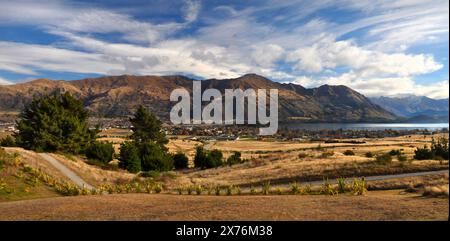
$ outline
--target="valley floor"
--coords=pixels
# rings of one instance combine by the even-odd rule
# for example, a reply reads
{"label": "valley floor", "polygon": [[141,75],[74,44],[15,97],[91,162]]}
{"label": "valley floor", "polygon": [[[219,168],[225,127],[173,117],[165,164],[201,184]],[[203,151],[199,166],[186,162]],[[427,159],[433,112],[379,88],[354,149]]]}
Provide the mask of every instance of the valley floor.
{"label": "valley floor", "polygon": [[150,195],[146,194],[124,194],[89,196],[61,197],[0,203],[0,220],[448,220],[449,214],[449,203],[447,198],[435,198],[423,197],[417,194],[404,193],[400,190],[391,190],[389,191],[373,191],[364,196],[339,195],[335,196],[315,195],[235,196],[207,196],[159,194]]}

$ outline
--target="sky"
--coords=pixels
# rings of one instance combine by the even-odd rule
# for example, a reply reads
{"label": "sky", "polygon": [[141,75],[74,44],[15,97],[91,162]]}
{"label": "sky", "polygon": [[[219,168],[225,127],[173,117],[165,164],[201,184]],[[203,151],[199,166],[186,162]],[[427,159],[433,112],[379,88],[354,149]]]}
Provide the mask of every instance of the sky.
{"label": "sky", "polygon": [[16,1],[0,0],[0,84],[11,84],[42,78],[71,80],[108,75],[167,75],[180,74],[199,79],[217,78],[222,79],[239,77],[247,73],[256,73],[278,82],[299,84],[305,87],[316,87],[324,84],[349,86],[367,96],[423,95],[433,98],[449,98],[449,0],[344,0],[340,1],[320,0],[231,0],[227,1],[209,0],[182,0],[178,1],[152,0],[121,1],[117,0],[77,1]]}

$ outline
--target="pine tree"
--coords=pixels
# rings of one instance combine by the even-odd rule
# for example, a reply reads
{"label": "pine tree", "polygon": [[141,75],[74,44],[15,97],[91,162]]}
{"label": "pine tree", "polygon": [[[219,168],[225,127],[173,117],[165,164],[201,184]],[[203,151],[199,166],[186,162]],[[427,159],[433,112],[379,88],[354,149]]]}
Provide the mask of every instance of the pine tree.
{"label": "pine tree", "polygon": [[129,142],[129,141],[121,144],[120,151],[120,158],[119,166],[120,168],[125,169],[132,173],[136,173],[140,171],[141,169],[141,161],[140,154],[139,150],[134,143],[135,142]]}
{"label": "pine tree", "polygon": [[87,121],[89,113],[84,107],[82,101],[74,97],[69,93],[62,94],[57,94],[36,98],[21,112],[17,124],[19,132],[15,136],[17,145],[29,149],[40,151],[60,151],[74,153],[80,153],[95,140],[97,130],[90,130]]}
{"label": "pine tree", "polygon": [[129,119],[133,126],[132,129],[133,133],[131,137],[138,145],[144,143],[151,141],[156,143],[161,146],[161,148],[165,149],[164,145],[168,143],[167,139],[164,132],[162,130],[162,122],[152,113],[142,106],[139,106],[133,118]]}

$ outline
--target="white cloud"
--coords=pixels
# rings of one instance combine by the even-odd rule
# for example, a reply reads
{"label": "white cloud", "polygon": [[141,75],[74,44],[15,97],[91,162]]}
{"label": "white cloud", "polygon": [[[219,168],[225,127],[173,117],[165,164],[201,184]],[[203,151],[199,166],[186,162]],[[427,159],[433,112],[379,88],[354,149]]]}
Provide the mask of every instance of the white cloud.
{"label": "white cloud", "polygon": [[0,77],[0,85],[9,85],[14,83],[12,82],[7,80]]}
{"label": "white cloud", "polygon": [[[430,96],[441,96],[446,94],[441,89],[449,81],[427,86],[416,84],[415,77],[442,69],[443,65],[428,53],[407,53],[412,45],[448,42],[448,1],[437,0],[430,3],[419,1],[362,1],[344,0],[340,2],[325,0],[310,1],[270,0],[262,1],[260,5],[249,7],[219,6],[210,11],[200,11],[209,5],[202,6],[200,0],[186,0],[177,5],[176,13],[182,18],[181,23],[172,20],[155,22],[135,18],[126,11],[121,12],[82,4],[49,0],[38,4],[31,1],[0,1],[0,25],[21,24],[35,26],[42,31],[61,37],[52,46],[7,42],[0,42],[0,69],[26,75],[37,75],[39,71],[64,71],[81,73],[116,74],[160,74],[189,73],[206,78],[229,78],[252,72],[283,81],[289,80],[307,86],[316,86],[320,84],[345,84],[371,96],[385,92],[400,93],[406,91],[417,92],[416,88]],[[324,8],[331,8],[358,11],[362,17],[348,22],[335,22],[328,16],[314,15],[317,11]],[[109,43],[102,34],[120,33]],[[351,39],[341,37],[357,31],[361,34]],[[187,36],[176,32],[194,26]]]}
{"label": "white cloud", "polygon": [[334,85],[345,85],[367,96],[395,96],[408,94],[412,94],[420,96],[427,96],[431,98],[449,98],[449,81],[447,80],[431,84],[417,84],[411,77],[371,77],[367,78],[363,77],[358,73],[351,71],[340,75],[331,77],[326,77],[315,79],[310,77],[304,76],[299,77],[292,81],[294,83],[309,87],[325,84]]}
{"label": "white cloud", "polygon": [[110,74],[116,71],[123,71],[123,66],[117,63],[108,56],[99,54],[87,53],[63,49],[42,45],[24,44],[20,43],[0,41],[0,69],[3,66],[10,66],[9,71],[14,70],[18,73],[34,73],[34,69],[41,70],[45,70],[80,73],[89,73]]}
{"label": "white cloud", "polygon": [[198,1],[190,0],[186,0],[185,3],[186,4],[185,11],[185,20],[188,22],[192,22],[196,20],[201,9],[201,3]]}
{"label": "white cloud", "polygon": [[54,31],[63,31],[77,33],[121,33],[124,40],[140,43],[153,43],[183,28],[196,19],[200,9],[200,3],[196,1],[186,1],[185,14],[186,23],[171,22],[156,24],[136,20],[131,16],[113,11],[80,5],[70,4],[66,4],[56,1],[47,1],[44,3],[38,3],[31,1],[7,1],[0,4],[0,23],[7,24],[21,24],[38,25],[42,28],[51,33]]}
{"label": "white cloud", "polygon": [[294,66],[297,70],[315,73],[338,67],[345,67],[359,71],[363,74],[372,76],[377,75],[391,75],[406,76],[429,73],[441,69],[443,65],[436,62],[432,56],[420,54],[416,55],[412,55],[400,53],[388,54],[376,51],[367,50],[360,47],[350,41],[336,41],[328,38],[309,47],[300,48],[292,52],[287,55],[287,61],[294,62]]}

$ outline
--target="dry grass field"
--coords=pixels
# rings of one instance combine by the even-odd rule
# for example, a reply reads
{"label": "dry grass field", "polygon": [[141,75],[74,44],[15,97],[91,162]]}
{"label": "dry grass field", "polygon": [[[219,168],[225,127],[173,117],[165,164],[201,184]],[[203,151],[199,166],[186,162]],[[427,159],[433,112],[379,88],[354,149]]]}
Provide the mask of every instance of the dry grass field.
{"label": "dry grass field", "polygon": [[240,196],[183,196],[164,194],[155,195],[141,194],[125,194],[98,196],[89,196],[67,197],[0,203],[0,220],[347,220],[448,220],[449,208],[448,199],[440,198],[425,198],[415,194],[401,194],[396,190],[391,191],[374,191],[365,196],[352,196],[348,195],[330,196],[318,195]]}
{"label": "dry grass field", "polygon": [[[209,143],[209,149],[218,149],[223,151],[225,157],[235,151],[240,151],[247,161],[242,164],[235,165],[231,167],[222,167],[214,169],[181,172],[177,173],[177,178],[167,184],[172,187],[189,184],[214,185],[258,185],[268,180],[273,184],[297,181],[303,182],[308,181],[321,180],[325,177],[329,178],[378,175],[427,171],[448,169],[448,161],[436,161],[432,160],[420,161],[413,160],[414,150],[431,142],[431,136],[406,136],[399,137],[376,139],[357,139],[366,143],[360,144],[336,143],[312,143],[290,142],[244,140],[232,141],[220,141]],[[196,146],[202,143],[184,140],[170,140],[169,147],[172,151],[176,150],[185,152],[192,158]],[[376,155],[387,153],[392,150],[401,150],[407,158],[407,162],[401,162],[394,156],[391,164],[379,164],[375,159]],[[349,156],[343,155],[346,150],[354,151],[355,155]],[[372,153],[375,157],[365,157],[368,152]]]}
{"label": "dry grass field", "polygon": [[[196,146],[203,145],[210,149],[220,149],[226,157],[236,151],[242,152],[245,163],[205,170],[193,169],[174,171],[153,179],[165,185],[162,194],[122,194],[64,197],[42,186],[29,195],[18,196],[0,199],[0,220],[448,220],[448,189],[449,177],[448,173],[438,173],[421,176],[396,178],[374,181],[367,181],[368,192],[362,196],[355,196],[346,193],[333,196],[319,195],[323,182],[311,186],[311,195],[289,195],[289,185],[296,180],[302,185],[310,181],[321,181],[325,178],[345,177],[350,180],[354,177],[418,172],[438,170],[448,170],[448,160],[441,161],[431,160],[417,161],[412,158],[416,147],[422,147],[431,142],[431,136],[406,136],[402,137],[374,139],[358,139],[362,144],[339,143],[250,140],[204,142],[189,140],[184,137],[172,138],[167,146],[171,153],[181,152],[186,153],[192,165]],[[50,155],[74,172],[88,183],[96,187],[107,185],[130,183],[143,178],[119,169],[107,169],[92,165],[83,157],[64,154],[54,154]],[[18,148],[5,148],[6,152],[12,154],[31,167],[42,170],[57,179],[70,182],[65,176],[34,152]],[[179,187],[195,186],[201,185],[206,187],[221,186],[225,188],[232,185],[241,187],[243,195],[222,196],[208,195],[177,195]],[[109,130],[100,140],[114,142],[117,148],[125,139],[129,132],[125,130]],[[408,161],[400,161],[394,156],[391,163],[378,163],[374,156],[386,153],[392,150],[402,150]],[[248,195],[251,186],[255,186],[259,193],[262,184],[270,180],[272,190],[268,196]],[[347,150],[353,151],[355,155],[344,155]],[[366,152],[371,152],[374,157],[367,157]],[[283,195],[274,195],[281,190]]]}

